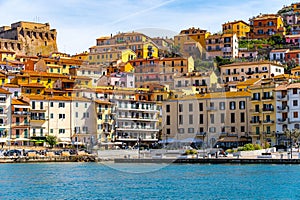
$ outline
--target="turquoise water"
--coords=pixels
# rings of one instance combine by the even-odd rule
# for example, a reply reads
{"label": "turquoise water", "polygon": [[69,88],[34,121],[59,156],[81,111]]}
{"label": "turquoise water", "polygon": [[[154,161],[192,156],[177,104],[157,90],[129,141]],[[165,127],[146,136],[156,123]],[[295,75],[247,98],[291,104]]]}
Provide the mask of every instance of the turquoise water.
{"label": "turquoise water", "polygon": [[113,164],[109,166],[98,163],[43,163],[39,164],[0,164],[0,199],[300,199],[299,179],[300,177],[300,165],[187,165],[178,165],[174,164],[166,166],[154,164]]}

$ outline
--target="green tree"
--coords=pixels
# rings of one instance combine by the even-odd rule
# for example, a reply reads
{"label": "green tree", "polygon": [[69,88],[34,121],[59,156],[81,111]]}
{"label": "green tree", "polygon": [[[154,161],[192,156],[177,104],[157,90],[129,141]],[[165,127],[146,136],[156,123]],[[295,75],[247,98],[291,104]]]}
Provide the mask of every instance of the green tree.
{"label": "green tree", "polygon": [[48,136],[46,138],[46,142],[51,146],[49,147],[53,148],[53,146],[57,144],[57,137],[55,136]]}

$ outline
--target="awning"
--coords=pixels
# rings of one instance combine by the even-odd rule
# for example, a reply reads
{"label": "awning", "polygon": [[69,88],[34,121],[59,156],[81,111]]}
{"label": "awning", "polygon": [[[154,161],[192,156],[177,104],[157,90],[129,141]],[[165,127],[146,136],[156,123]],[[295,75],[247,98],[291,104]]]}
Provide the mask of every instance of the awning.
{"label": "awning", "polygon": [[71,139],[66,137],[62,137],[57,140],[60,142],[67,142],[71,143]]}
{"label": "awning", "polygon": [[15,141],[30,141],[30,139],[26,138],[16,138]]}
{"label": "awning", "polygon": [[30,106],[24,105],[13,105],[14,108],[30,108]]}
{"label": "awning", "polygon": [[74,145],[83,145],[83,143],[81,142],[74,142]]}

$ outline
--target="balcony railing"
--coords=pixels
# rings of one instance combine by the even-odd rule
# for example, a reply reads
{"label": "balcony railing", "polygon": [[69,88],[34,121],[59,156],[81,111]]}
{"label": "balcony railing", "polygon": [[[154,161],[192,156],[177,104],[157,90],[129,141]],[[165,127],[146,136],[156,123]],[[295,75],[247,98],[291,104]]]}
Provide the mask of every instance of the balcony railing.
{"label": "balcony railing", "polygon": [[253,124],[257,124],[261,123],[261,120],[251,120],[250,123]]}
{"label": "balcony railing", "polygon": [[274,120],[264,120],[263,123],[268,124],[273,124],[274,122]]}
{"label": "balcony railing", "polygon": [[275,98],[272,96],[264,96],[263,95],[262,100],[271,100]]}
{"label": "balcony railing", "polygon": [[289,118],[278,118],[277,121],[279,123],[288,123],[289,122]]}
{"label": "balcony railing", "polygon": [[289,107],[287,106],[277,106],[277,111],[280,112],[288,112],[289,111]]}
{"label": "balcony railing", "polygon": [[274,108],[263,108],[262,110],[265,112],[272,111],[274,111]]}
{"label": "balcony railing", "polygon": [[250,100],[255,101],[259,101],[260,99],[260,97],[252,97],[252,99]]}
{"label": "balcony railing", "polygon": [[278,97],[277,95],[277,100],[280,101],[287,101],[288,100],[287,95],[279,95]]}
{"label": "balcony railing", "polygon": [[14,111],[13,114],[16,115],[30,115],[31,113],[27,111]]}
{"label": "balcony railing", "polygon": [[217,110],[217,108],[213,106],[209,106],[211,107],[207,107],[207,110],[214,111],[212,110]]}

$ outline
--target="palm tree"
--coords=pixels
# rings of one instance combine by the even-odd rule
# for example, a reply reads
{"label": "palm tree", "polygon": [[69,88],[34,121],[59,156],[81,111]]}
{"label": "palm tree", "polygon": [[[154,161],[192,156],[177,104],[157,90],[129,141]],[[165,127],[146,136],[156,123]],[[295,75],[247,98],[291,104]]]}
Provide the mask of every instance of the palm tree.
{"label": "palm tree", "polygon": [[50,135],[46,137],[46,141],[50,146],[52,149],[54,145],[57,144],[57,137],[55,136],[50,136]]}

